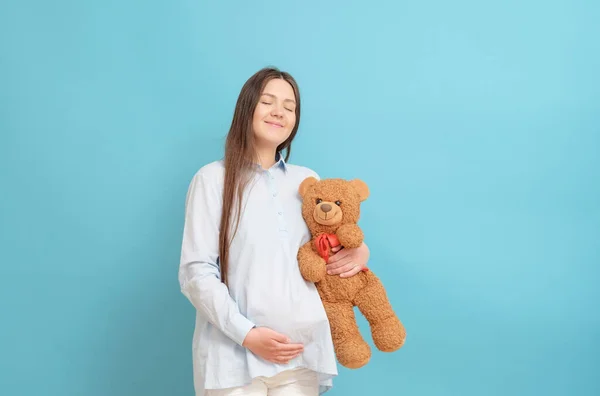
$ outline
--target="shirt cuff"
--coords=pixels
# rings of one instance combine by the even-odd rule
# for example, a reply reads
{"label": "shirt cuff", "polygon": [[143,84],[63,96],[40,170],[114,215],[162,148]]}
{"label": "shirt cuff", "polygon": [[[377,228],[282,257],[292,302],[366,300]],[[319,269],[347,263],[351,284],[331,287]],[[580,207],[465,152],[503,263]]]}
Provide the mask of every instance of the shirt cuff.
{"label": "shirt cuff", "polygon": [[242,346],[245,339],[250,330],[255,327],[255,324],[242,315],[237,313],[233,318],[230,323],[231,326],[229,327],[231,332],[232,333],[227,335],[239,345]]}

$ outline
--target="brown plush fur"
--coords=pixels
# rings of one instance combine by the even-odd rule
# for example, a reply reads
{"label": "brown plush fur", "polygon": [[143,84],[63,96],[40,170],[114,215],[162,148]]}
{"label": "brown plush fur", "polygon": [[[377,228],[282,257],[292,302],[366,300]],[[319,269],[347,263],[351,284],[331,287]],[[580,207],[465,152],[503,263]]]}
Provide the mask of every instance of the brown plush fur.
{"label": "brown plush fur", "polygon": [[327,275],[326,270],[326,262],[319,254],[315,244],[316,238],[323,234],[335,234],[343,248],[357,248],[363,243],[363,233],[357,224],[360,214],[360,203],[369,197],[369,189],[365,183],[357,179],[350,181],[339,179],[327,179],[318,181],[310,176],[300,184],[299,192],[303,200],[302,213],[312,235],[312,240],[301,247],[298,254],[300,270],[305,279],[315,283],[324,305],[330,322],[335,351],[338,361],[347,368],[358,368],[367,364],[371,356],[370,348],[361,335],[359,331],[354,313],[354,306],[358,307],[361,312],[369,322],[374,343],[379,350],[389,352],[398,350],[404,343],[406,335],[404,327],[393,311],[381,281],[371,271],[361,272],[351,277],[342,278],[338,275]]}

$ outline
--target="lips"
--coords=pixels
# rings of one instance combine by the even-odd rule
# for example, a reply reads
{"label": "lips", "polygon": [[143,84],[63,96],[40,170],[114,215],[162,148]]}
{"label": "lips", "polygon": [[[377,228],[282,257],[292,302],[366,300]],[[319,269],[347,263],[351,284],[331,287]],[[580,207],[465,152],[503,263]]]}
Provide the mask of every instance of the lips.
{"label": "lips", "polygon": [[284,126],[280,124],[275,122],[270,122],[266,121],[264,122],[271,126],[278,128],[282,128]]}

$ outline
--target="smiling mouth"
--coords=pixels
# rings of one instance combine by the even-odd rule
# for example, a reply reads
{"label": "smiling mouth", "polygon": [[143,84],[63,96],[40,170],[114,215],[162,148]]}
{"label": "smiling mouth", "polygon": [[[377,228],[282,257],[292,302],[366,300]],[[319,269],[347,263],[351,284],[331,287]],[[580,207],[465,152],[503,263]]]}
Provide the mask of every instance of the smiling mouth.
{"label": "smiling mouth", "polygon": [[279,124],[268,122],[265,121],[268,125],[279,128],[282,128],[283,126]]}
{"label": "smiling mouth", "polygon": [[322,218],[321,213],[317,213],[317,218],[322,221],[330,221],[338,217],[339,212],[337,212],[333,214],[333,216],[328,217],[326,212],[325,214],[325,217],[323,217]]}

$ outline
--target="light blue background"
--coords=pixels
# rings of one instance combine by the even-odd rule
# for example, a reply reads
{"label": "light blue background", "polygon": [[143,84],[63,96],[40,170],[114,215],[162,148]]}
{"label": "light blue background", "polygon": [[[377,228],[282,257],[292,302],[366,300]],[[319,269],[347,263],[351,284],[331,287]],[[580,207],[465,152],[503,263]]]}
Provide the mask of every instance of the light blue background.
{"label": "light blue background", "polygon": [[[375,353],[369,366],[357,371],[342,370],[331,395],[600,395],[600,291],[600,26],[600,7],[598,1],[374,1],[370,2],[162,1],[12,1],[0,5],[0,323],[0,395],[60,396],[192,395],[191,350],[194,310],[178,290],[177,275],[185,193],[191,177],[200,166],[218,158],[242,83],[259,68],[272,64],[293,73],[300,85],[304,107],[300,133],[293,151],[293,162],[315,168],[323,177],[361,177],[373,190],[360,220],[373,254],[370,265],[385,282],[392,302],[409,332],[406,348],[394,354]],[[364,319],[360,326],[371,343]]]}

